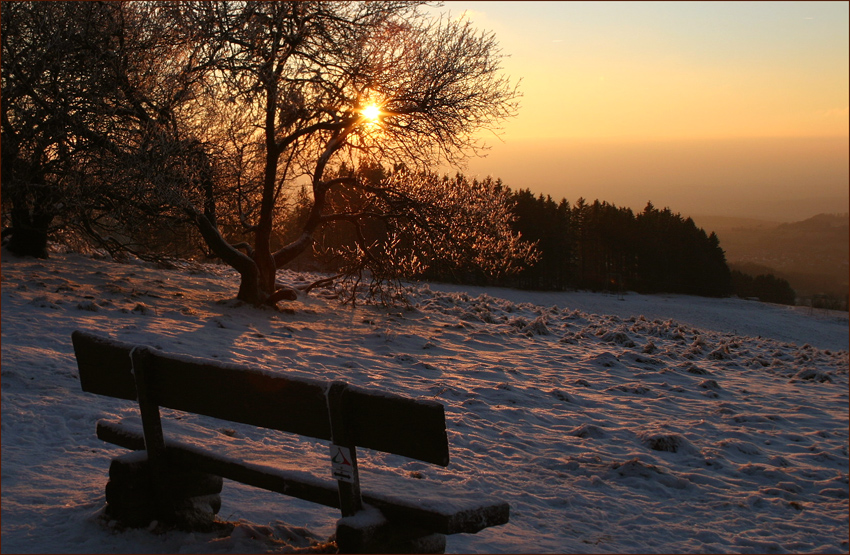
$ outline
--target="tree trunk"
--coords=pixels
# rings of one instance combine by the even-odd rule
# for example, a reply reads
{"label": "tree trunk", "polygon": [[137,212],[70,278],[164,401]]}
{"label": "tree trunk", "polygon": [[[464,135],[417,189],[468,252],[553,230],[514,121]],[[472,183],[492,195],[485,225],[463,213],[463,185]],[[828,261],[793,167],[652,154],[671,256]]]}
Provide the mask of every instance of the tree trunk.
{"label": "tree trunk", "polygon": [[259,273],[256,266],[249,266],[240,270],[240,287],[237,295],[237,299],[251,305],[258,306],[264,302],[266,296],[262,292],[259,283]]}
{"label": "tree trunk", "polygon": [[[254,231],[254,250],[253,259],[258,271],[258,287],[263,302],[275,292],[276,265],[271,252],[271,236],[273,228],[275,197],[275,193],[278,175],[278,161],[281,154],[281,150],[276,141],[276,111],[278,99],[277,81],[273,77],[273,65],[270,61],[264,69],[264,79],[266,83],[265,130],[265,164],[263,176],[263,185],[259,219]],[[272,52],[276,52],[279,45],[276,40]]]}
{"label": "tree trunk", "polygon": [[49,224],[53,221],[54,216],[38,210],[27,207],[15,206],[12,210],[12,225],[10,233],[11,237],[8,244],[8,249],[14,254],[20,256],[30,256],[44,259],[48,258],[47,245]]}
{"label": "tree trunk", "polygon": [[269,295],[264,293],[261,288],[261,275],[257,263],[249,256],[243,253],[226,241],[216,226],[209,220],[207,216],[190,209],[189,213],[206,243],[216,256],[220,257],[223,261],[238,271],[241,277],[239,291],[237,295],[237,299],[253,305],[261,305]]}
{"label": "tree trunk", "polygon": [[257,269],[257,286],[261,295],[265,297],[272,295],[275,291],[276,268],[272,257],[267,247],[258,249],[254,259]]}

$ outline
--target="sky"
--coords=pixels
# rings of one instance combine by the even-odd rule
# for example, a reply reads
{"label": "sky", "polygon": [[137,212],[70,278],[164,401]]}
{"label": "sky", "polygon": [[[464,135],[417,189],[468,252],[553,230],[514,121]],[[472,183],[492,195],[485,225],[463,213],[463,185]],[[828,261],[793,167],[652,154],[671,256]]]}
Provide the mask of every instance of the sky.
{"label": "sky", "polygon": [[649,202],[687,214],[757,217],[779,221],[797,221],[821,212],[848,212],[850,109],[850,3],[841,2],[446,2],[435,11],[469,19],[480,29],[494,32],[503,50],[505,73],[520,82],[521,106],[517,117],[505,122],[498,136],[488,132],[483,136],[491,148],[486,158],[470,160],[466,173],[499,177],[512,189],[527,188],[556,198],[602,200],[639,210]]}

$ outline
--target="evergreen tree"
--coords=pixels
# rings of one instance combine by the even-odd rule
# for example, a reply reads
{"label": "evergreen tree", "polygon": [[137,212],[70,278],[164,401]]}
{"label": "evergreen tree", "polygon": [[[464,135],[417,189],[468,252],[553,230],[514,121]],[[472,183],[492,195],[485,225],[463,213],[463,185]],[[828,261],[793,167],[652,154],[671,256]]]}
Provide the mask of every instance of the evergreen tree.
{"label": "evergreen tree", "polygon": [[520,233],[525,240],[536,243],[541,256],[540,261],[518,274],[514,281],[519,287],[534,289],[564,289],[571,280],[573,273],[574,254],[570,207],[565,199],[558,205],[550,197],[534,196],[532,192],[526,189],[511,195],[514,204],[513,213],[515,217],[514,230]]}
{"label": "evergreen tree", "polygon": [[658,211],[650,201],[642,213],[635,215],[631,210],[597,200],[591,203],[580,197],[572,207],[566,198],[557,203],[550,197],[536,196],[527,188],[512,193],[515,221],[513,230],[521,232],[522,238],[536,242],[541,258],[539,262],[523,271],[511,282],[502,284],[539,289],[583,288],[595,290],[613,290],[630,289],[645,293],[668,292],[709,296],[722,296],[732,293],[731,277],[718,237],[712,232],[709,236],[690,219],[674,213],[667,208]]}
{"label": "evergreen tree", "polygon": [[755,277],[736,270],[731,272],[731,280],[735,294],[743,298],[757,298],[763,302],[770,302],[780,304],[794,305],[796,300],[796,294],[787,281],[770,274],[761,274]]}

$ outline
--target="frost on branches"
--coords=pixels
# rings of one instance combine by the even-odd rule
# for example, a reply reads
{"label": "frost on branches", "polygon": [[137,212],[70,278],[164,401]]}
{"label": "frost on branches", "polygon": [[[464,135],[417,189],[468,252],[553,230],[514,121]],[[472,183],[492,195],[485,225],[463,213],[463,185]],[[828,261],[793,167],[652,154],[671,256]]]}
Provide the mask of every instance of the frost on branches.
{"label": "frost on branches", "polygon": [[451,280],[461,276],[472,276],[484,281],[515,272],[537,261],[539,257],[532,244],[522,241],[520,234],[511,229],[513,218],[508,194],[499,182],[488,177],[481,181],[469,179],[459,174],[452,178],[428,172],[417,172],[401,169],[373,184],[357,182],[361,195],[346,199],[335,214],[326,217],[327,222],[343,222],[348,232],[336,245],[317,245],[316,249],[323,259],[336,262],[339,292],[346,301],[354,301],[361,286],[366,289],[368,296],[386,303],[403,298],[400,279],[423,277]]}

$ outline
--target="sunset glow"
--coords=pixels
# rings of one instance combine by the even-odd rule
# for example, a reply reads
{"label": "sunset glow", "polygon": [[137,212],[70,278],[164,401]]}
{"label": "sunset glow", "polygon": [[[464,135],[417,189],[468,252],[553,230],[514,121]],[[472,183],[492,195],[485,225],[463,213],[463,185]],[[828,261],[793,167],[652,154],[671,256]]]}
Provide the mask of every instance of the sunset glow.
{"label": "sunset glow", "polygon": [[845,212],[848,208],[848,154],[843,148],[850,133],[848,3],[833,2],[530,2],[446,2],[440,10],[470,20],[476,27],[494,32],[507,56],[502,61],[505,72],[520,83],[521,105],[518,117],[505,121],[499,141],[483,133],[480,137],[492,147],[487,157],[471,160],[470,172],[501,177],[508,186],[574,200],[581,196],[641,209],[648,199],[681,212],[746,215],[791,221],[821,212]]}
{"label": "sunset glow", "polygon": [[381,115],[381,110],[377,105],[371,104],[361,110],[362,116],[371,122],[377,122]]}

